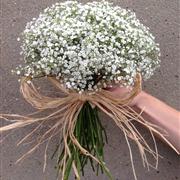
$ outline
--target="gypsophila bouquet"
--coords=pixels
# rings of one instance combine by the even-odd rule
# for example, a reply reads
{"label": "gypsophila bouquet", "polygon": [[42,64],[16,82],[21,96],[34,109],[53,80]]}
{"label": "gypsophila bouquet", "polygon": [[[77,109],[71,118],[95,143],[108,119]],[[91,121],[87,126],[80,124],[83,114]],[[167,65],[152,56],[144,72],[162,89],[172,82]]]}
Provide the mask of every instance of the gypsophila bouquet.
{"label": "gypsophila bouquet", "polygon": [[[68,180],[71,169],[73,169],[76,178],[80,179],[81,172],[84,175],[84,167],[89,161],[94,171],[98,171],[99,167],[104,172],[112,179],[112,177],[104,161],[104,155],[103,150],[107,137],[98,115],[98,109],[107,114],[123,132],[129,148],[132,162],[132,156],[128,138],[132,139],[137,143],[144,165],[149,166],[145,153],[149,151],[156,159],[158,154],[149,148],[146,142],[132,123],[133,120],[145,126],[152,132],[157,132],[155,128],[129,107],[128,104],[141,90],[141,77],[146,80],[151,76],[160,63],[159,57],[160,53],[159,45],[155,42],[154,37],[149,31],[136,17],[135,13],[112,4],[105,1],[82,4],[75,1],[68,1],[61,3],[57,3],[46,9],[37,17],[27,24],[25,29],[18,41],[22,41],[22,54],[24,58],[25,64],[18,66],[14,72],[21,76],[21,91],[26,100],[35,108],[41,110],[35,114],[27,116],[13,115],[12,116],[5,114],[1,115],[2,118],[13,118],[14,123],[0,128],[0,132],[18,128],[37,123],[37,127],[19,142],[21,143],[27,140],[39,129],[51,121],[52,126],[39,138],[35,144],[19,161],[31,153],[43,143],[47,142],[46,151],[51,138],[58,135],[63,139],[55,152],[58,156],[57,165],[57,169],[61,176],[62,180]],[[55,98],[42,95],[33,84],[33,79],[45,77],[64,94],[64,96]],[[115,98],[112,93],[104,88],[117,84],[118,86],[131,87],[131,91],[122,99]],[[48,111],[50,108],[50,113],[45,116],[41,116],[41,111]],[[133,162],[132,164],[135,180],[136,178]],[[44,171],[46,166],[46,153],[45,155]]]}
{"label": "gypsophila bouquet", "polygon": [[141,75],[146,79],[152,75],[155,69],[159,64],[159,46],[154,42],[154,38],[145,26],[140,23],[135,14],[128,10],[123,9],[117,6],[113,7],[109,2],[96,2],[84,4],[81,4],[75,1],[68,1],[64,3],[58,3],[49,8],[45,9],[38,18],[34,18],[31,22],[28,23],[22,35],[23,40],[22,51],[26,64],[23,68],[20,67],[16,74],[21,74],[24,76],[29,76],[33,78],[41,76],[55,76],[68,89],[72,89],[82,93],[85,90],[93,91],[107,86],[107,84],[117,83],[121,82],[122,85],[133,85],[134,80],[137,72],[141,72]]}

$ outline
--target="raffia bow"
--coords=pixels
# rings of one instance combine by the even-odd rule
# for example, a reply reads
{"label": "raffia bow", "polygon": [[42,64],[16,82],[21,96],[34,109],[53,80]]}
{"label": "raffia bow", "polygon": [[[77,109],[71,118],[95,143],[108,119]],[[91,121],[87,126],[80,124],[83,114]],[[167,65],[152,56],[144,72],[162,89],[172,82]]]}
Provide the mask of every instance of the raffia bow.
{"label": "raffia bow", "polygon": [[[157,168],[158,162],[158,153],[156,144],[155,139],[153,133],[157,134],[169,144],[172,148],[176,150],[168,141],[165,137],[163,133],[158,130],[160,128],[143,119],[142,115],[137,113],[131,108],[128,105],[132,100],[141,90],[141,75],[137,73],[136,81],[132,91],[128,93],[126,97],[122,99],[118,99],[114,96],[112,92],[103,89],[100,91],[92,93],[87,92],[82,94],[73,91],[69,91],[62,86],[56,78],[52,77],[48,77],[48,80],[64,94],[64,97],[51,98],[43,95],[39,93],[37,89],[32,82],[28,83],[29,77],[22,78],[21,83],[20,90],[27,102],[29,102],[35,109],[41,110],[36,113],[25,116],[18,115],[14,114],[1,114],[0,117],[8,121],[11,117],[13,123],[2,127],[0,127],[0,132],[8,131],[27,126],[33,124],[38,123],[35,129],[24,137],[18,144],[18,145],[24,142],[44,124],[47,123],[52,123],[53,125],[43,134],[38,138],[35,146],[33,147],[16,162],[19,162],[25,158],[28,155],[38,148],[41,143],[47,142],[45,152],[45,156],[44,171],[46,166],[46,153],[49,143],[53,136],[57,135],[60,132],[62,132],[64,143],[65,148],[64,155],[63,167],[66,165],[66,158],[71,157],[71,153],[68,146],[67,139],[69,137],[75,146],[78,147],[82,154],[89,156],[93,159],[99,163],[102,163],[94,156],[83,147],[81,145],[78,141],[74,135],[74,130],[76,123],[77,118],[80,111],[86,101],[88,101],[91,105],[96,106],[111,118],[115,123],[123,132],[129,149],[131,162],[134,175],[135,179],[137,179],[133,163],[133,156],[131,150],[130,144],[128,138],[129,138],[135,141],[139,149],[142,160],[144,167],[146,164],[147,167],[152,166],[148,161],[146,157],[146,152],[150,153],[155,158],[156,162],[155,168]],[[150,148],[146,141],[139,132],[131,121],[135,121],[146,127],[150,131],[155,147],[155,151]],[[81,179],[75,164],[74,161],[72,166],[77,179]],[[41,117],[37,116],[41,114],[41,111],[47,111],[50,109],[49,114]],[[62,172],[62,179],[64,179],[64,175],[65,169],[63,168]]]}

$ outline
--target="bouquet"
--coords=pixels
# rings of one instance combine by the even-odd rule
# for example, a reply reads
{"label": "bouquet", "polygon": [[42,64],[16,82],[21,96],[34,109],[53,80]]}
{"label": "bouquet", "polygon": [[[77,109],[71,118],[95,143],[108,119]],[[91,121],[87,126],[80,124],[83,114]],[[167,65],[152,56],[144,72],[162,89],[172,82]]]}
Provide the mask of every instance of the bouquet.
{"label": "bouquet", "polygon": [[[130,107],[128,105],[131,100],[141,91],[141,77],[145,80],[151,77],[153,73],[160,63],[160,51],[159,46],[155,41],[154,36],[149,32],[149,28],[145,27],[136,17],[135,13],[112,4],[105,1],[82,4],[75,1],[68,1],[61,3],[57,3],[45,9],[39,16],[27,24],[25,29],[18,41],[22,39],[22,51],[21,53],[24,57],[24,64],[18,66],[14,72],[21,77],[20,82],[20,90],[26,101],[38,110],[36,113],[25,116],[18,115],[0,114],[1,118],[13,122],[0,128],[0,132],[3,132],[35,124],[35,129],[24,137],[19,143],[20,144],[29,139],[35,132],[43,127],[43,125],[51,124],[48,130],[45,131],[28,152],[23,155],[18,161],[22,160],[28,155],[38,148],[43,143],[47,143],[45,152],[51,139],[58,136],[62,141],[55,152],[58,156],[57,163],[57,168],[62,180],[68,180],[72,168],[77,180],[84,174],[84,167],[89,161],[94,171],[103,170],[111,180],[113,178],[104,161],[104,153],[103,149],[107,139],[106,132],[99,118],[99,111],[106,113],[112,120],[123,132],[128,145],[135,179],[137,179],[133,163],[133,157],[130,146],[129,139],[134,140],[138,147],[142,158],[143,164],[148,166],[152,165],[147,161],[146,153],[150,153],[157,160],[158,156],[157,147],[155,151],[150,148],[143,137],[132,122],[137,122],[149,129],[156,146],[153,134],[154,132],[158,134],[167,141],[165,137],[158,131],[156,127],[145,120]],[[50,97],[42,94],[33,83],[33,79],[46,78],[63,94],[63,97]],[[116,85],[128,87],[132,90],[125,94],[124,98],[118,99],[105,87],[110,87]],[[46,161],[47,155],[45,154],[44,171],[46,167]],[[46,111],[46,115],[41,114]]]}

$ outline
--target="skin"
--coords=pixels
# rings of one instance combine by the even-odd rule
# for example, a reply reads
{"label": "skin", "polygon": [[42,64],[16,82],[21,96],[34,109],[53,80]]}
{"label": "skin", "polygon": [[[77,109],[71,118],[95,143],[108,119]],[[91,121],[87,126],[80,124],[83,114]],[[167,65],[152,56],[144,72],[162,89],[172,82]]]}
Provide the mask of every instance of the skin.
{"label": "skin", "polygon": [[[159,126],[161,128],[165,130],[168,134],[168,136],[166,136],[167,140],[176,148],[176,152],[180,155],[180,112],[174,109],[168,105],[158,99],[143,91],[141,91],[132,101],[129,105],[136,111],[139,112],[143,109],[143,113],[142,114],[143,118],[152,123]],[[131,90],[130,89],[117,87],[112,87],[114,88],[108,88],[108,90],[113,92],[115,96],[120,97],[122,97],[124,93],[126,93]]]}

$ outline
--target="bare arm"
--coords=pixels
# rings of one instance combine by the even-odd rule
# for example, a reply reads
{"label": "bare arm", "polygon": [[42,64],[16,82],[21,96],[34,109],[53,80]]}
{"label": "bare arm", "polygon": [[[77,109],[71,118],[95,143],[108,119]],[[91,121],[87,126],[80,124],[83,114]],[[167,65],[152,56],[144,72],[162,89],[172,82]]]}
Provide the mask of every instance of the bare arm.
{"label": "bare arm", "polygon": [[144,109],[144,112],[143,117],[150,122],[158,126],[167,131],[168,135],[167,137],[166,137],[176,149],[180,152],[180,112],[179,112],[166,104],[158,99],[150,95],[143,91],[137,96],[137,99],[135,99],[135,106],[140,109]]}
{"label": "bare arm", "polygon": [[[134,98],[130,105],[130,106],[134,107],[136,111],[144,109],[142,116],[148,121],[156,125],[157,125],[163,129],[168,133],[167,140],[176,148],[179,153],[180,151],[180,112],[174,109],[163,102],[143,91],[142,91]],[[110,90],[113,91],[116,95],[121,94],[121,97],[124,92],[128,91],[124,88],[114,88]]]}

